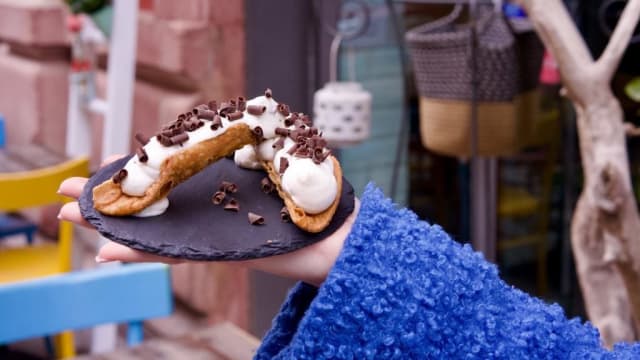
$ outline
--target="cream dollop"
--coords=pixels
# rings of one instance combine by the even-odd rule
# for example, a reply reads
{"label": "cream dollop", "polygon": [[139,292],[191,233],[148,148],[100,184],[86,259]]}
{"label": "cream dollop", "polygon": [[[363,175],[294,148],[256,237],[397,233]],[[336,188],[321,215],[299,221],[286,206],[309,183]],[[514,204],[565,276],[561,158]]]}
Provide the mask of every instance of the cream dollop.
{"label": "cream dollop", "polygon": [[315,164],[312,159],[304,158],[289,163],[289,166],[282,176],[282,187],[291,197],[295,204],[302,208],[309,214],[315,214],[325,211],[334,201],[337,194],[337,183],[333,171],[329,171],[332,166],[328,166],[326,161],[320,164]]}
{"label": "cream dollop", "polygon": [[137,213],[133,214],[133,216],[140,217],[150,217],[159,215],[165,212],[169,205],[169,200],[165,197],[153,203],[149,206]]}
{"label": "cream dollop", "polygon": [[246,145],[240,149],[236,150],[234,156],[234,162],[239,166],[244,168],[255,169],[262,169],[261,163],[258,158],[258,156],[253,145]]}

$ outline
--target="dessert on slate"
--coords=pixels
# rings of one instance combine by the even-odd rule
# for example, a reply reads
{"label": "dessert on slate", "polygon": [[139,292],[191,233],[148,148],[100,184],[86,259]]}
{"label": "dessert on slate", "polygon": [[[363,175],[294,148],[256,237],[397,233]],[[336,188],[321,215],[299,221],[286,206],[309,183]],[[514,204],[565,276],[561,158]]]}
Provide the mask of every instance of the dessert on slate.
{"label": "dessert on slate", "polygon": [[287,105],[278,103],[273,99],[271,91],[267,90],[264,95],[247,101],[243,97],[218,104],[214,101],[196,107],[190,112],[179,115],[178,119],[167,125],[155,136],[150,139],[135,136],[143,145],[118,173],[93,189],[94,207],[103,214],[117,216],[131,215],[140,216],[154,216],[163,213],[169,205],[167,196],[172,189],[216,161],[235,152],[234,159],[238,166],[265,170],[283,201],[291,221],[302,229],[311,232],[320,232],[329,224],[338,206],[342,189],[342,175],[339,163],[326,147],[326,142],[316,128],[312,127],[310,119],[307,115],[290,111]]}

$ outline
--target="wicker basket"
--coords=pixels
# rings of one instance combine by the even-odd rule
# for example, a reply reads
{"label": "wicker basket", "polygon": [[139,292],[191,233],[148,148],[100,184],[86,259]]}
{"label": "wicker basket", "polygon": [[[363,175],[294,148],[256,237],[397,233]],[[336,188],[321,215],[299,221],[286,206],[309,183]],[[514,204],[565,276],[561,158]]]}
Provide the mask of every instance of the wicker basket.
{"label": "wicker basket", "polygon": [[[477,156],[499,156],[517,153],[526,142],[527,135],[534,122],[538,97],[535,91],[542,57],[542,45],[530,26],[524,23],[510,23],[499,13],[485,8],[480,10],[480,15],[476,23],[477,42],[476,59],[477,138]],[[454,24],[460,14],[462,6],[457,5],[449,16],[436,21],[422,25],[409,31],[405,37],[413,63],[416,81],[420,97],[420,128],[423,145],[432,151],[451,156],[466,157],[471,156],[471,103],[472,87],[471,38],[472,32],[469,25]]]}
{"label": "wicker basket", "polygon": [[[465,100],[472,100],[472,56],[471,42],[472,30],[469,25],[459,25],[454,23],[460,14],[462,7],[458,4],[453,12],[445,18],[422,25],[407,32],[406,41],[412,60],[419,94],[427,98]],[[506,20],[502,15],[490,9],[479,9],[480,15],[476,22],[477,47],[476,52],[476,100],[481,101],[512,101],[519,91],[518,76],[517,50],[513,33]]]}
{"label": "wicker basket", "polygon": [[[524,141],[532,131],[537,117],[538,91],[534,90],[518,95],[512,102],[478,102],[477,115],[478,126],[477,137],[477,155],[484,156],[503,156],[517,153],[527,142]],[[440,154],[465,158],[471,156],[471,105],[469,101],[440,99],[420,97],[420,132],[423,145],[430,150]]]}

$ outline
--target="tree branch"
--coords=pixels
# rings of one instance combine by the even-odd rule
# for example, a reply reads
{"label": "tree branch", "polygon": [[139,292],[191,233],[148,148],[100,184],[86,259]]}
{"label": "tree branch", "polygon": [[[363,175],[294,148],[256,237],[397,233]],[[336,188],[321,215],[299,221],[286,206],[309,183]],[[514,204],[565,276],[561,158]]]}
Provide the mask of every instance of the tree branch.
{"label": "tree branch", "polygon": [[630,0],[626,5],[621,15],[619,20],[606,48],[596,63],[596,74],[601,80],[608,84],[616,70],[633,34],[634,29],[640,18],[640,0]]}
{"label": "tree branch", "polygon": [[594,63],[591,55],[584,41],[567,10],[561,0],[519,0],[518,2],[524,7],[538,34],[557,62],[563,79],[563,83],[576,102],[584,105],[586,97],[585,93],[592,85],[592,79],[588,71]]}

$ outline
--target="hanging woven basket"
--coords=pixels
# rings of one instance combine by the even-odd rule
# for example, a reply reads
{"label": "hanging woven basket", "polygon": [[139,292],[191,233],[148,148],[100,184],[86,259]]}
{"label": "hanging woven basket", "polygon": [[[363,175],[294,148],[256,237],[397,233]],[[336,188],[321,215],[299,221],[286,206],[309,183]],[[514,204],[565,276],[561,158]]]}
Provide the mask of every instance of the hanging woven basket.
{"label": "hanging woven basket", "polygon": [[[473,72],[475,67],[477,110],[477,156],[496,156],[513,154],[521,148],[528,115],[525,110],[535,108],[535,82],[530,75],[522,73],[521,68],[527,68],[526,72],[535,71],[536,61],[520,56],[526,49],[517,41],[524,40],[531,43],[530,34],[524,31],[516,33],[502,14],[486,8],[480,9],[480,14],[475,24],[476,40],[475,66],[472,62],[471,36],[473,32],[469,24],[455,24],[463,7],[458,4],[450,15],[439,20],[422,25],[409,31],[406,35],[407,44],[413,64],[416,82],[420,98],[420,126],[422,142],[428,149],[442,154],[461,157],[471,156],[471,110],[473,94]],[[533,77],[537,78],[538,71]]]}

